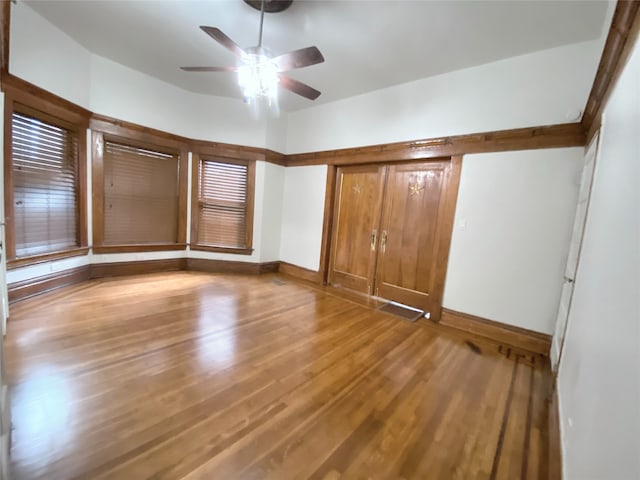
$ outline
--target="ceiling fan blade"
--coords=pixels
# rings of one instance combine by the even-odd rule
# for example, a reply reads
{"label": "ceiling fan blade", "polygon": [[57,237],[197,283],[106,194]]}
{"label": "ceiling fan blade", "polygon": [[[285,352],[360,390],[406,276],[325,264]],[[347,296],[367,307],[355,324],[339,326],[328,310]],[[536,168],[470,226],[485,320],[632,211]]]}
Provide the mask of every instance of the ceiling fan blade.
{"label": "ceiling fan blade", "polygon": [[314,100],[320,96],[321,92],[303,83],[284,75],[280,74],[279,77],[280,81],[280,85],[294,93],[295,93],[311,100]]}
{"label": "ceiling fan blade", "polygon": [[235,72],[238,70],[236,66],[218,67],[194,66],[192,67],[180,67],[182,71],[193,72]]}
{"label": "ceiling fan blade", "polygon": [[219,29],[214,27],[204,26],[200,26],[201,29],[219,43],[230,51],[235,55],[240,58],[245,57],[245,52],[238,45]]}
{"label": "ceiling fan blade", "polygon": [[286,53],[272,59],[272,60],[276,65],[279,72],[283,72],[295,69],[309,66],[324,62],[324,57],[317,47],[313,46]]}

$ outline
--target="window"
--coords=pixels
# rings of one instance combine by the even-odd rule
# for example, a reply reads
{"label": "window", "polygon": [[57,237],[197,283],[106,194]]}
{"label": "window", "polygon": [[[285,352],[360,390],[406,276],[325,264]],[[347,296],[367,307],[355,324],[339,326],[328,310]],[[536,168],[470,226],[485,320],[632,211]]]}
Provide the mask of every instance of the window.
{"label": "window", "polygon": [[178,215],[178,187],[179,155],[175,153],[167,153],[106,140],[104,146],[104,245],[152,244],[177,243]]}
{"label": "window", "polygon": [[12,237],[13,247],[8,253],[11,258],[21,258],[69,250],[80,246],[79,195],[78,183],[81,159],[81,148],[78,132],[52,123],[48,116],[43,114],[42,119],[33,112],[27,114],[14,110],[11,114],[11,183],[13,187],[7,200],[10,205],[6,216],[11,218],[9,233]]}
{"label": "window", "polygon": [[194,182],[197,178],[197,201],[193,212],[194,222],[193,242],[196,247],[250,254],[252,245],[253,203],[254,173],[255,161],[239,161],[217,158],[200,158],[197,163],[197,172],[194,172]]}

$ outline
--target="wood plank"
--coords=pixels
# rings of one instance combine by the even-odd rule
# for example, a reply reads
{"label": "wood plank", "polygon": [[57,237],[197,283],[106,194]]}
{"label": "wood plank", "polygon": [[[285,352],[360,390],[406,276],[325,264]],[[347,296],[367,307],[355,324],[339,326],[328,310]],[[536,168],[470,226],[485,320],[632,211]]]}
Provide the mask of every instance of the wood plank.
{"label": "wood plank", "polygon": [[[562,474],[561,439],[558,396],[557,389],[554,385],[552,392],[545,398],[547,407],[546,416],[541,419],[541,423],[548,418],[548,424],[542,434],[548,434],[548,479],[562,479]],[[552,382],[546,377],[541,380],[548,385]],[[544,470],[540,475],[544,477]],[[551,389],[549,386],[547,390]]]}
{"label": "wood plank", "polygon": [[51,262],[51,261],[78,256],[85,256],[89,251],[89,247],[77,247],[66,250],[51,253],[41,254],[23,258],[16,258],[7,260],[7,270],[10,270],[27,266]]}
{"label": "wood plank", "polygon": [[271,262],[259,263],[206,259],[188,258],[186,269],[188,270],[215,273],[231,273],[257,275],[262,273],[273,272],[277,271],[280,262]]}
{"label": "wood plank", "polygon": [[171,243],[169,244],[146,244],[124,245],[97,245],[92,247],[93,253],[99,254],[108,253],[121,253],[144,252],[167,251],[178,251],[185,250],[187,246],[185,243]]}
{"label": "wood plank", "polygon": [[83,266],[30,279],[24,281],[14,282],[7,285],[9,302],[11,303],[28,298],[65,286],[85,281],[89,279],[89,266]]}
{"label": "wood plank", "polygon": [[[479,343],[477,350],[428,321],[406,322],[340,296],[328,288],[293,281],[281,282],[278,275],[253,276],[188,272],[170,272],[142,276],[96,279],[15,303],[4,349],[13,410],[13,444],[11,460],[16,478],[148,478],[185,479],[208,478],[436,478],[489,479],[495,463],[495,478],[543,478],[550,465],[547,389],[552,382],[548,363],[508,358]],[[41,413],[54,404],[57,413],[44,420]]]}
{"label": "wood plank", "polygon": [[322,277],[320,271],[315,271],[302,267],[285,262],[279,262],[279,267],[278,271],[282,274],[287,276],[317,284],[322,284]]}
{"label": "wood plank", "polygon": [[331,165],[345,165],[386,162],[399,162],[413,160],[430,159],[475,153],[479,153],[582,146],[586,145],[586,135],[581,123],[572,123],[488,132],[401,142],[368,146],[287,155],[287,166],[297,166],[326,164]]}
{"label": "wood plank", "polygon": [[600,126],[602,112],[619,76],[622,72],[633,47],[640,33],[640,1],[618,0],[616,6],[596,75],[586,105],[582,120],[583,129],[587,132],[587,142],[591,139]]}
{"label": "wood plank", "polygon": [[376,270],[377,253],[380,249],[381,223],[380,217],[383,206],[387,167],[375,165],[341,167],[337,172],[330,259],[329,283],[362,293],[373,295]]}
{"label": "wood plank", "polygon": [[436,282],[436,275],[441,275],[439,282],[443,283],[447,268],[439,268],[438,263],[441,259],[441,238],[451,238],[447,233],[453,221],[454,210],[447,209],[447,190],[449,181],[457,182],[450,174],[452,164],[448,161],[392,164],[388,168],[385,196],[380,224],[380,244],[377,254],[375,289],[375,295],[429,312],[439,312],[442,306],[430,297]]}
{"label": "wood plank", "polygon": [[97,278],[146,274],[150,273],[177,270],[184,270],[186,263],[186,259],[182,258],[175,258],[173,259],[151,260],[105,263],[92,263],[90,269],[90,278]]}
{"label": "wood plank", "polygon": [[84,129],[89,127],[89,122],[91,115],[90,111],[76,104],[54,94],[46,90],[9,73],[2,74],[1,82],[2,90],[17,103],[26,105],[30,107],[71,123],[79,125]]}
{"label": "wood plank", "polygon": [[337,167],[329,165],[327,168],[327,172],[325,192],[323,220],[323,226],[321,243],[320,264],[320,271],[323,285],[328,283],[328,279],[330,267],[330,246],[333,233],[333,229],[335,206],[335,193],[337,177]]}
{"label": "wood plank", "polygon": [[551,345],[551,336],[537,332],[497,322],[472,315],[443,308],[440,324],[491,339],[531,352],[543,355],[548,357]]}
{"label": "wood plank", "polygon": [[8,73],[10,49],[10,28],[11,6],[10,0],[1,0],[0,7],[0,77],[1,77]]}

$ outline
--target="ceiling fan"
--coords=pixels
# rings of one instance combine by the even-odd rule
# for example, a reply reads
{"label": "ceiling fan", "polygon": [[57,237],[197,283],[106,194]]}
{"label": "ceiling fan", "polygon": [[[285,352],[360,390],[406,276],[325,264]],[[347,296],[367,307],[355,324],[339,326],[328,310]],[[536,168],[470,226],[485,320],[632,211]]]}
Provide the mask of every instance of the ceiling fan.
{"label": "ceiling fan", "polygon": [[[290,91],[311,100],[318,98],[321,92],[308,85],[283,74],[294,69],[306,67],[324,62],[324,58],[318,48],[314,46],[300,49],[274,57],[268,49],[262,45],[262,40],[265,6],[265,0],[260,0],[260,7],[261,14],[258,41],[258,46],[242,49],[217,27],[199,26],[203,31],[216,41],[235,55],[239,61],[237,66],[219,67],[198,66],[190,67],[180,67],[183,71],[194,72],[238,72],[238,81],[243,91],[245,102],[250,103],[260,97],[267,97],[270,103],[277,95],[277,86],[280,85]],[[270,5],[267,11],[280,11],[288,7],[292,0],[278,2],[274,0],[267,0]],[[257,9],[257,0],[244,0],[250,5]]]}

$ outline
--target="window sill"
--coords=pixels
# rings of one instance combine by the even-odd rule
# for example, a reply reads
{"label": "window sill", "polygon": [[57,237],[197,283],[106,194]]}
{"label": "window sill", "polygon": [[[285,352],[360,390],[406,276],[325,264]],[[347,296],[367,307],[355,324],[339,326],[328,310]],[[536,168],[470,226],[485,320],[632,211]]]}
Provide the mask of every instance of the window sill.
{"label": "window sill", "polygon": [[251,255],[253,252],[253,248],[240,248],[224,247],[204,245],[191,244],[189,249],[196,251],[205,251],[223,253],[245,255]]}
{"label": "window sill", "polygon": [[87,255],[89,251],[89,247],[79,247],[62,251],[43,254],[7,260],[7,270],[9,270],[38,264],[78,256],[82,256]]}
{"label": "window sill", "polygon": [[129,253],[146,252],[165,251],[186,250],[186,244],[179,244],[174,243],[170,244],[145,244],[123,245],[109,245],[93,246],[93,253],[99,254],[106,253]]}

